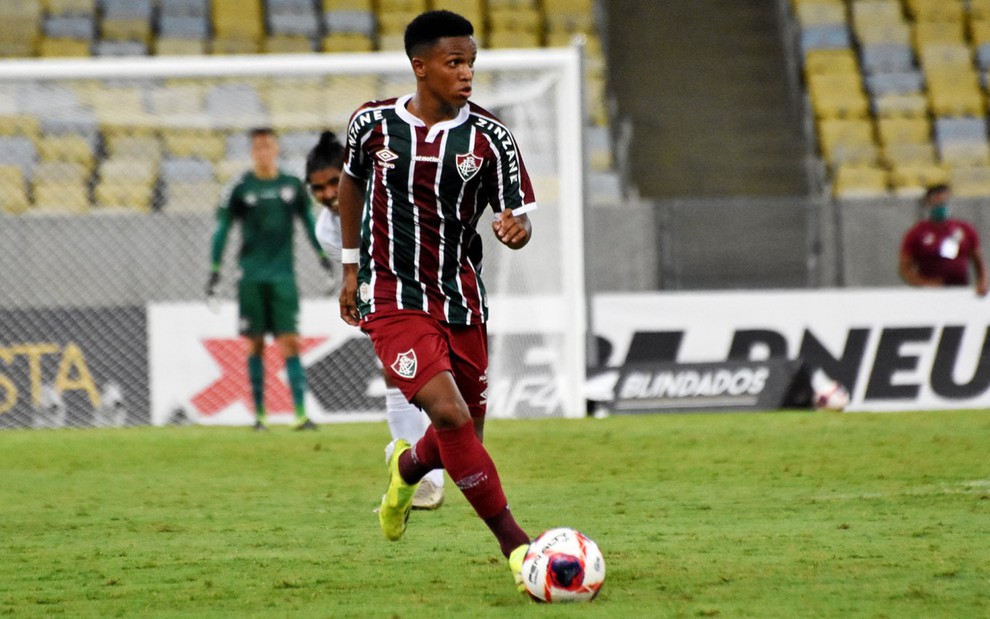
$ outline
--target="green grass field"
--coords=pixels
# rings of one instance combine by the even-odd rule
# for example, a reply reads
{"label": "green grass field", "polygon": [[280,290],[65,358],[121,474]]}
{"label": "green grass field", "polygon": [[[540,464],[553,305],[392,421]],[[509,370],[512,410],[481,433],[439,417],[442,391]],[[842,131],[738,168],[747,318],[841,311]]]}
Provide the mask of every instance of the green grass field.
{"label": "green grass field", "polygon": [[405,538],[392,544],[382,539],[373,510],[385,484],[382,448],[388,437],[385,423],[323,426],[317,434],[299,434],[280,427],[263,436],[241,428],[193,427],[0,432],[0,615],[88,617],[609,617],[990,617],[990,414],[984,412],[877,414],[784,413],[763,414],[663,415],[593,419],[489,422],[486,438],[518,520],[533,536],[549,526],[572,525],[599,541],[609,572],[600,599],[586,605],[538,605],[516,593],[495,541],[449,482],[447,503],[438,512],[414,512]]}

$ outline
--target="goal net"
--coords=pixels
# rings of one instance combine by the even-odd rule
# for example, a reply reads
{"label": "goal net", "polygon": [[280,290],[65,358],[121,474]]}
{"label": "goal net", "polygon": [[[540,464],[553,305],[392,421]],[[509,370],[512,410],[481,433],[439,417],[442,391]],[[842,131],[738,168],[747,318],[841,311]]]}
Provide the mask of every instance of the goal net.
{"label": "goal net", "polygon": [[[415,87],[406,58],[399,53],[368,54],[14,61],[0,65],[0,393],[0,427],[105,426],[178,423],[241,424],[252,421],[244,342],[236,333],[236,255],[240,242],[236,227],[227,246],[217,307],[208,308],[204,296],[215,211],[223,187],[250,167],[247,130],[268,125],[279,133],[283,170],[303,176],[305,155],[325,128],[343,135],[349,115],[364,101],[411,93]],[[492,318],[490,324],[489,415],[496,417],[584,416],[585,306],[583,287],[581,62],[577,48],[480,52],[473,100],[497,113],[514,132],[536,188],[539,209],[532,214],[534,241],[521,251],[507,250],[486,230],[484,272]],[[368,338],[339,319],[336,297],[301,229],[296,230],[296,269],[303,303],[300,319],[303,364],[309,381],[307,409],[316,422],[381,419],[384,412],[384,384]],[[291,400],[280,355],[272,343],[266,350],[266,400],[271,421],[292,421]]]}

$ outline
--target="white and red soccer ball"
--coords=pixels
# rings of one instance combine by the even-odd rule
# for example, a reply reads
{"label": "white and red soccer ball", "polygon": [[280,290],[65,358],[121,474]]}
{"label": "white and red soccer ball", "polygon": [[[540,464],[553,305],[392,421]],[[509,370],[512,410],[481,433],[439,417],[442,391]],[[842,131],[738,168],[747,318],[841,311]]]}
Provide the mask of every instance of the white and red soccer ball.
{"label": "white and red soccer ball", "polygon": [[847,389],[837,381],[831,380],[814,391],[814,409],[821,411],[843,411],[849,403],[850,399],[850,395]]}
{"label": "white and red soccer ball", "polygon": [[522,575],[526,590],[533,599],[542,602],[560,602],[591,601],[598,595],[605,578],[605,564],[603,555],[595,542],[580,532],[570,528],[562,527],[548,530],[539,535],[531,544],[523,562]]}

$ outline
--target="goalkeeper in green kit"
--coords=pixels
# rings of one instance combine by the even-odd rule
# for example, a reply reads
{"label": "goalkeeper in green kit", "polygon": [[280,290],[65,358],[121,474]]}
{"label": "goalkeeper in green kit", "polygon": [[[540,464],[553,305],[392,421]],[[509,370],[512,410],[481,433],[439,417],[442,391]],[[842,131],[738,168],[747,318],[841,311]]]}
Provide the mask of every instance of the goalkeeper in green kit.
{"label": "goalkeeper in green kit", "polygon": [[263,354],[266,334],[272,333],[285,360],[287,376],[294,404],[297,430],[313,430],[317,427],[306,415],[304,400],[307,379],[299,357],[298,317],[299,297],[295,280],[293,242],[294,218],[300,218],[310,242],[317,252],[322,266],[330,272],[332,263],[321,248],[314,232],[314,219],[310,209],[310,200],[303,181],[278,169],[278,140],[272,128],[258,128],[250,131],[252,168],[230,187],[217,210],[217,228],[212,239],[211,268],[206,293],[211,298],[220,280],[220,267],[231,224],[237,219],[241,224],[242,244],[239,255],[241,274],[238,284],[239,330],[249,341],[247,365],[256,419],[255,430],[267,430],[264,396],[264,373]]}

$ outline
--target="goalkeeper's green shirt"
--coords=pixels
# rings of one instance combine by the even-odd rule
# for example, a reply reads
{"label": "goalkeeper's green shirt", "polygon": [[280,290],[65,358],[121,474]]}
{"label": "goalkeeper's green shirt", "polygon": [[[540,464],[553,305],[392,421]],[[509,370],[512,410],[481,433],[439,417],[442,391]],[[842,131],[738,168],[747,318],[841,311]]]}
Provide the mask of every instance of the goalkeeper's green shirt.
{"label": "goalkeeper's green shirt", "polygon": [[301,180],[280,170],[274,179],[260,179],[250,170],[228,189],[217,210],[218,225],[213,237],[211,258],[213,271],[219,270],[232,221],[241,221],[242,243],[239,255],[242,279],[254,281],[274,281],[294,278],[294,253],[293,249],[294,217],[302,219],[308,239],[320,256],[324,255],[314,232],[314,218],[311,211],[309,197]]}

